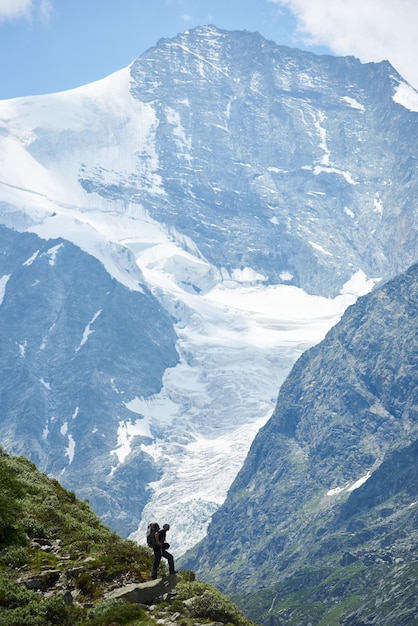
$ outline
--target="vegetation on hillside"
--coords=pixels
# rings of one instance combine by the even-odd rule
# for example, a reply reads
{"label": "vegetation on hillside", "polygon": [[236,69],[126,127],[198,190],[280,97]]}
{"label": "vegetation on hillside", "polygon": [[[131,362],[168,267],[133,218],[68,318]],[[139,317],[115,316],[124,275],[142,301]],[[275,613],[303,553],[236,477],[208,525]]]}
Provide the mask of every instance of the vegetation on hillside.
{"label": "vegetation on hillside", "polygon": [[[4,626],[115,626],[124,624],[132,626],[149,626],[166,621],[184,626],[215,621],[232,626],[252,626],[235,605],[212,586],[195,580],[193,572],[180,572],[175,594],[167,601],[158,603],[151,607],[106,598],[107,593],[128,583],[140,583],[148,580],[152,564],[152,550],[128,540],[123,540],[100,522],[87,503],[78,500],[74,493],[63,488],[57,480],[48,478],[26,459],[9,456],[0,447],[0,623]],[[162,574],[167,573],[162,563]]]}

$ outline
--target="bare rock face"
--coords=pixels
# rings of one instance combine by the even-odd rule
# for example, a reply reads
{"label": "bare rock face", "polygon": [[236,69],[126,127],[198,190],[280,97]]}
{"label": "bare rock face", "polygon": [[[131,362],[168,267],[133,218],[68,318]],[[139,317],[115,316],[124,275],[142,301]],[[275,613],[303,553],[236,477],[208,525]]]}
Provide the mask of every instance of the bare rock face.
{"label": "bare rock face", "polygon": [[176,574],[143,583],[132,583],[118,588],[112,591],[107,594],[107,599],[122,599],[128,602],[144,604],[155,601],[160,598],[170,593],[175,587],[178,581]]}
{"label": "bare rock face", "polygon": [[[326,612],[340,603],[354,604],[358,593],[364,609],[358,609],[348,618],[349,609],[341,608],[342,617],[347,611],[346,624],[363,623],[361,619],[376,613],[376,620],[369,623],[407,624],[416,618],[416,608],[406,602],[417,582],[412,569],[418,553],[418,359],[418,264],[359,301],[346,311],[340,323],[330,330],[323,342],[302,355],[281,388],[274,414],[255,439],[245,463],[231,488],[225,503],[214,516],[206,539],[183,565],[196,569],[200,576],[222,585],[224,590],[238,595],[254,619],[261,614],[272,619],[270,607],[295,593],[303,593],[300,609],[286,609],[286,616],[277,607],[278,624],[294,623],[295,619],[316,624]],[[392,599],[403,620],[397,621],[389,609]],[[373,605],[375,597],[386,598],[378,608]],[[314,619],[316,601],[323,604]]]}
{"label": "bare rock face", "polygon": [[50,569],[43,571],[36,575],[24,575],[18,579],[18,583],[24,585],[27,589],[45,591],[49,588],[53,587],[57,583],[60,578],[61,574],[60,570]]}

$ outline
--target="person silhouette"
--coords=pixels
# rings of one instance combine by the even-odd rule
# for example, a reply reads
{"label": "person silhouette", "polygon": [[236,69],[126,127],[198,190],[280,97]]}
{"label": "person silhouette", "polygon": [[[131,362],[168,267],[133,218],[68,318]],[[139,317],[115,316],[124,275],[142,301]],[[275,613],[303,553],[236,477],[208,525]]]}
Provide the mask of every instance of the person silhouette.
{"label": "person silhouette", "polygon": [[166,523],[162,528],[155,532],[154,558],[152,569],[152,578],[153,580],[157,579],[158,572],[158,568],[162,557],[167,559],[169,567],[169,575],[176,574],[173,555],[166,550],[171,546],[166,542],[166,534],[169,529],[170,531],[170,525]]}

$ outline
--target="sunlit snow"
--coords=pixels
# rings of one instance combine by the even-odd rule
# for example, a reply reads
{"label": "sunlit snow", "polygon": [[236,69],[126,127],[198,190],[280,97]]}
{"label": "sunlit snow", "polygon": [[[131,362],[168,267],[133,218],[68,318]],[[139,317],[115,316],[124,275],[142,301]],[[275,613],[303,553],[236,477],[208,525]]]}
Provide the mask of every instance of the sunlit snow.
{"label": "sunlit snow", "polygon": [[7,283],[10,277],[10,275],[5,275],[1,277],[0,278],[0,306],[3,301],[5,293]]}
{"label": "sunlit snow", "polygon": [[30,266],[35,261],[38,256],[40,251],[38,250],[32,254],[30,258],[26,260],[23,264],[25,266]]}
{"label": "sunlit snow", "polygon": [[124,462],[124,461],[129,454],[131,450],[130,440],[135,436],[152,438],[149,426],[148,420],[139,419],[131,421],[120,421],[117,430],[117,445],[115,449],[111,451],[111,455],[116,455],[118,459],[119,464]]}
{"label": "sunlit snow", "polygon": [[346,96],[341,98],[343,99],[342,100],[346,102],[350,107],[363,111],[365,110],[365,107],[363,105],[353,98]]}
{"label": "sunlit snow", "polygon": [[338,487],[327,491],[327,496],[332,496],[337,495],[343,492],[351,492],[357,489],[363,485],[370,477],[373,473],[370,471],[350,485],[348,482],[344,487]]}
{"label": "sunlit snow", "polygon": [[401,105],[405,108],[410,110],[414,112],[418,112],[418,92],[411,86],[405,82],[401,82],[397,88],[393,98],[395,102]]}
{"label": "sunlit snow", "polygon": [[86,343],[90,334],[94,332],[91,327],[100,315],[102,311],[100,310],[95,313],[95,314],[89,323],[85,328],[84,330],[82,339],[79,345],[75,349],[76,352],[78,352],[82,346]]}
{"label": "sunlit snow", "polygon": [[41,256],[48,256],[49,258],[48,263],[53,266],[55,264],[58,252],[63,247],[62,243],[51,248]]}

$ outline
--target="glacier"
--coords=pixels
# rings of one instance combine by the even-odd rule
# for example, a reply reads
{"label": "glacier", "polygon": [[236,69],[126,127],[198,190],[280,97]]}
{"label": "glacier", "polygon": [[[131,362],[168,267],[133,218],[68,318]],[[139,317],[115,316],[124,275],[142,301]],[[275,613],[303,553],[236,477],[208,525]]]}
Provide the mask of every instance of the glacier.
{"label": "glacier", "polygon": [[[129,203],[125,205],[88,193],[76,183],[81,158],[92,167],[111,168],[118,164],[118,175],[126,177],[134,170],[140,128],[139,146],[146,151],[151,161],[157,160],[157,152],[151,141],[155,118],[151,109],[126,96],[130,73],[125,69],[97,83],[52,96],[60,101],[52,117],[50,95],[0,102],[0,119],[14,118],[13,136],[0,137],[1,154],[10,154],[12,144],[13,168],[2,167],[2,199],[26,215],[27,230],[45,239],[64,237],[101,261],[112,276],[130,289],[141,290],[145,284],[175,318],[180,363],[165,373],[163,389],[157,396],[133,399],[126,407],[139,419],[130,423],[120,422],[118,429],[118,445],[114,450],[113,471],[130,453],[130,440],[138,434],[151,440],[142,448],[155,459],[162,472],[162,479],[150,485],[151,495],[132,538],[143,543],[149,519],[169,520],[173,529],[172,548],[179,555],[203,537],[212,514],[223,501],[257,431],[271,415],[280,386],[294,362],[303,351],[321,340],[358,296],[370,290],[375,282],[358,272],[334,299],[310,295],[291,285],[264,285],[264,276],[249,268],[228,272],[209,263],[190,240],[154,221],[141,204]],[[63,143],[55,147],[56,162],[52,163],[47,159],[40,165],[34,137],[39,126]],[[89,133],[100,139],[99,149],[95,140],[89,153],[79,137],[87,127]],[[68,464],[72,460],[77,443],[68,433]],[[77,351],[88,339],[99,310],[86,329]],[[153,192],[163,193],[157,177],[152,176]],[[124,159],[114,152],[118,143],[124,146]],[[32,109],[30,120],[24,114],[29,103]],[[115,118],[119,122],[119,136],[115,136]],[[51,263],[56,250],[51,248]]]}
{"label": "glacier", "polygon": [[[4,225],[35,234],[44,240],[66,239],[100,261],[111,276],[130,291],[150,291],[172,318],[177,338],[178,365],[165,370],[161,392],[150,396],[134,396],[123,403],[133,418],[119,420],[115,426],[117,443],[110,452],[112,473],[126,461],[135,439],[141,438],[141,449],[155,461],[161,477],[148,485],[149,498],[131,538],[143,543],[148,521],[170,522],[172,550],[179,556],[204,536],[212,514],[222,504],[255,436],[272,414],[280,387],[295,361],[305,350],[321,341],[359,296],[368,293],[381,278],[359,269],[347,257],[343,282],[336,296],[318,295],[292,283],[293,271],[285,267],[280,271],[281,284],[272,284],[265,272],[250,264],[228,266],[213,262],[192,235],[165,219],[157,220],[158,208],[151,212],[150,205],[170,201],[157,133],[161,123],[155,102],[134,82],[133,64],[100,81],[62,93],[0,101],[0,221]],[[309,110],[309,123],[317,157],[314,162],[301,164],[296,170],[317,179],[338,177],[348,188],[360,185],[356,173],[335,163],[323,115]],[[165,113],[182,167],[193,169],[192,143],[182,115],[167,104]],[[231,78],[212,50],[219,38],[211,29],[205,33],[210,50],[207,61],[182,44],[163,44],[193,56],[201,77],[212,71],[241,89],[238,78]],[[248,163],[243,153],[243,160],[233,165],[254,175],[251,184],[270,202],[277,190],[273,178],[290,170],[272,163],[261,175],[253,174],[254,163]],[[297,226],[299,231],[306,230],[308,245],[319,258],[337,255],[329,241],[315,239],[311,216]],[[402,83],[393,95],[394,102],[414,111],[417,94]],[[81,443],[70,433],[67,420],[60,428],[66,440],[66,461],[69,468]],[[81,350],[89,341],[101,313],[98,309],[85,327],[76,350]],[[216,125],[216,131],[229,134],[232,98]],[[364,114],[364,105],[349,93],[339,100],[356,114]],[[313,183],[309,202],[316,203],[325,192]],[[215,176],[209,184],[217,204],[218,183]],[[209,218],[205,227],[220,230],[226,227]],[[274,226],[279,224],[273,202],[269,221]],[[0,300],[7,283],[7,275],[0,278]],[[344,206],[346,217],[354,222],[353,208]],[[112,195],[109,190],[118,185],[127,192]],[[379,211],[384,207],[379,196],[372,198]],[[54,262],[57,246],[49,250],[50,263]],[[306,74],[304,88],[313,88],[312,80]],[[256,78],[251,88],[261,97]],[[190,105],[186,97],[180,104],[187,109]],[[282,81],[292,80],[284,71]],[[188,202],[195,192],[187,190]]]}

